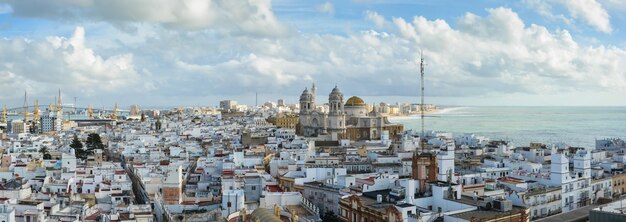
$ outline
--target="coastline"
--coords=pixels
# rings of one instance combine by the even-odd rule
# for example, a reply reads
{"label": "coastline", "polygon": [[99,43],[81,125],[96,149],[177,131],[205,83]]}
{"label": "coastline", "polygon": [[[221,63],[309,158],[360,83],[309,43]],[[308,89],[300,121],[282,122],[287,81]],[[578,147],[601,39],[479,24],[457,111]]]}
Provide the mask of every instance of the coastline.
{"label": "coastline", "polygon": [[[417,113],[401,114],[388,115],[386,116],[390,119],[396,119],[415,118],[421,118],[421,113]],[[438,109],[433,109],[425,111],[424,110],[424,115],[434,114],[442,112],[442,111],[446,109],[442,109],[436,108]]]}

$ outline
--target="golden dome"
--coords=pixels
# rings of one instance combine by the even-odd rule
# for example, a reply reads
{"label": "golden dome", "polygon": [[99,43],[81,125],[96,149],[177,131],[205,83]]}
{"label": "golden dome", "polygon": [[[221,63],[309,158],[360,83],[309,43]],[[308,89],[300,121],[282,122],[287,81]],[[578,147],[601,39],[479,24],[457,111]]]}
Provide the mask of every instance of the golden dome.
{"label": "golden dome", "polygon": [[363,99],[360,98],[356,96],[353,96],[349,98],[346,103],[345,106],[364,106],[366,105]]}

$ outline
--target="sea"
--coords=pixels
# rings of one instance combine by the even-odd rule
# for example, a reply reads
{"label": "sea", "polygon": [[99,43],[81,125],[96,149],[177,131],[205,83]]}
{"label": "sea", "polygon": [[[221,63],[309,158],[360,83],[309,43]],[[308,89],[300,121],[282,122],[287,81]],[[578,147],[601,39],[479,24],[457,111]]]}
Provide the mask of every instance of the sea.
{"label": "sea", "polygon": [[[435,112],[424,116],[425,131],[439,131],[455,133],[455,135],[469,133],[487,137],[493,140],[506,140],[517,146],[527,146],[532,142],[537,142],[549,144],[557,144],[562,143],[570,146],[583,147],[591,149],[595,149],[595,140],[605,138],[621,138],[626,140],[626,107],[444,107]],[[389,117],[391,122],[404,124],[405,129],[421,130],[420,115],[401,117]]]}

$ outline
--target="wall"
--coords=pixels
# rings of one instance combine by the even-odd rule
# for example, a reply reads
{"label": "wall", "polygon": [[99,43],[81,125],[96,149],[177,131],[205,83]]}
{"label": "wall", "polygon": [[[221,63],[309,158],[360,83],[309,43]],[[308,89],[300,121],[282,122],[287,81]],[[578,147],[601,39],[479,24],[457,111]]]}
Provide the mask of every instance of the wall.
{"label": "wall", "polygon": [[267,193],[264,198],[261,198],[261,203],[260,207],[266,208],[270,209],[276,204],[280,206],[294,205],[298,205],[302,202],[302,197],[300,193],[298,192],[284,192],[280,193]]}

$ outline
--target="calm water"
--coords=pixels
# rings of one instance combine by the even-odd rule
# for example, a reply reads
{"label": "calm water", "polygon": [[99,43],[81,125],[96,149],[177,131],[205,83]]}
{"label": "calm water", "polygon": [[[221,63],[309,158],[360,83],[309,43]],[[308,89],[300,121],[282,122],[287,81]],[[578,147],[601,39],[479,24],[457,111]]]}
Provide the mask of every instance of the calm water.
{"label": "calm water", "polygon": [[[595,148],[595,138],[616,137],[626,139],[626,107],[456,107],[452,108],[444,108],[438,112],[425,117],[425,129],[458,133],[473,133],[495,139],[503,139],[511,141],[516,145],[527,145],[531,142],[554,143],[564,143],[574,146],[579,146]],[[420,117],[399,117],[390,119],[390,121],[404,124],[406,129],[420,130]]]}

